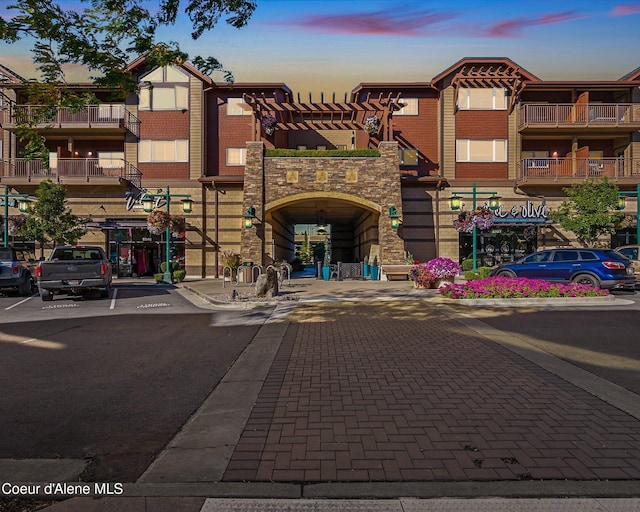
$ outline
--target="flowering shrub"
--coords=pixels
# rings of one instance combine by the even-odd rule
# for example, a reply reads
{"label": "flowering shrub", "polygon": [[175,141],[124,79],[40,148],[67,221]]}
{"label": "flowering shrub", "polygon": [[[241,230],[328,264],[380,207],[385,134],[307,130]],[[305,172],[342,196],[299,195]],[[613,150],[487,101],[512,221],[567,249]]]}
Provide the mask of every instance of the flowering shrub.
{"label": "flowering shrub", "polygon": [[269,135],[273,134],[274,131],[277,124],[277,120],[274,116],[270,114],[265,114],[261,120],[261,124],[266,133]]}
{"label": "flowering shrub", "polygon": [[463,284],[446,284],[439,292],[446,297],[457,299],[486,298],[537,298],[570,297],[590,297],[605,296],[609,294],[609,290],[603,290],[576,283],[566,284],[558,284],[540,280],[523,278],[490,277],[476,280]]}
{"label": "flowering shrub", "polygon": [[14,235],[18,233],[22,227],[26,220],[26,215],[9,215],[8,218],[8,235]]}
{"label": "flowering shrub", "polygon": [[459,264],[448,258],[439,257],[431,260],[427,262],[427,269],[438,279],[454,278],[462,269]]}
{"label": "flowering shrub", "polygon": [[473,212],[461,212],[458,217],[458,219],[454,221],[454,227],[457,231],[467,233],[472,233],[474,225],[478,229],[483,231],[488,229],[494,225],[494,216],[490,209],[484,206],[476,208]]}
{"label": "flowering shrub", "polygon": [[409,272],[410,279],[415,282],[416,286],[422,288],[430,288],[434,285],[438,278],[429,270],[427,263],[421,263],[419,264],[413,265]]}
{"label": "flowering shrub", "polygon": [[377,116],[374,115],[367,117],[364,124],[364,128],[366,132],[370,135],[376,135],[379,130],[381,121]]}
{"label": "flowering shrub", "polygon": [[186,229],[186,221],[184,217],[180,216],[171,216],[170,221],[170,231],[174,237],[181,237]]}
{"label": "flowering shrub", "polygon": [[164,211],[158,210],[154,210],[149,213],[147,220],[147,227],[148,231],[152,234],[157,235],[161,234],[169,226],[171,218],[170,214]]}

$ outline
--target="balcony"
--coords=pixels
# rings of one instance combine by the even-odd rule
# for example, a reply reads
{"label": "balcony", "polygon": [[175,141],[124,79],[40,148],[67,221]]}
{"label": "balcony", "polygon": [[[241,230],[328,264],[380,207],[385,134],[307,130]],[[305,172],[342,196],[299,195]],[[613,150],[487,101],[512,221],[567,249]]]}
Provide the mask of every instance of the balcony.
{"label": "balcony", "polygon": [[140,187],[142,174],[135,166],[124,160],[118,159],[107,159],[59,158],[51,162],[51,167],[47,170],[41,160],[28,160],[19,158],[0,161],[0,176],[3,182],[39,181],[49,179],[69,183],[77,183],[88,182],[106,184],[113,184],[125,181]]}
{"label": "balcony", "polygon": [[19,124],[35,122],[35,128],[44,129],[64,129],[70,131],[91,129],[123,132],[127,131],[138,137],[140,121],[131,112],[127,111],[124,104],[102,104],[98,105],[90,105],[80,111],[76,111],[69,108],[58,109],[47,116],[46,106],[32,105],[12,105],[6,110],[2,111],[2,128],[10,130],[15,129]]}
{"label": "balcony", "polygon": [[526,184],[546,185],[561,184],[566,185],[582,181],[588,178],[595,178],[606,177],[611,181],[627,184],[640,182],[640,159],[620,158],[615,157],[598,159],[580,158],[574,158],[568,156],[561,158],[534,158],[524,159],[519,162],[517,181],[519,185]]}
{"label": "balcony", "polygon": [[611,104],[527,104],[521,105],[519,111],[518,126],[520,131],[525,131],[551,129],[583,129],[605,131],[628,131],[640,129],[640,104],[627,103]]}

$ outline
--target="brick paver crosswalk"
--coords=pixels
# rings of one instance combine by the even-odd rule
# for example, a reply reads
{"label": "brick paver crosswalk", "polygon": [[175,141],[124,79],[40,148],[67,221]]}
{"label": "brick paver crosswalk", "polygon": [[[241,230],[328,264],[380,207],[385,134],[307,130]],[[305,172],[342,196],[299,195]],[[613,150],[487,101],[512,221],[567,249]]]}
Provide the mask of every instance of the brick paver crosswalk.
{"label": "brick paver crosswalk", "polygon": [[640,421],[540,368],[503,347],[468,331],[441,311],[422,302],[405,301],[386,303],[322,303],[299,305],[225,474],[224,481],[289,481],[293,482],[362,481],[446,481],[546,479],[640,479]]}

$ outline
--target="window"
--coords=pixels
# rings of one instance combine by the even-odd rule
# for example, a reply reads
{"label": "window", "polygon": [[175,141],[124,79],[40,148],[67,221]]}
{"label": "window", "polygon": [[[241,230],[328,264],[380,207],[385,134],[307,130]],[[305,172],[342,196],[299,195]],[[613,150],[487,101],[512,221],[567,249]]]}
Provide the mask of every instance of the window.
{"label": "window", "polygon": [[553,261],[576,261],[579,259],[578,256],[578,251],[557,251],[554,256]]}
{"label": "window", "polygon": [[456,140],[457,162],[507,162],[507,140],[503,139],[491,140],[481,140],[460,139]]}
{"label": "window", "polygon": [[163,67],[157,68],[150,72],[140,78],[140,82],[164,83],[169,82],[189,82],[189,77],[181,70],[174,66],[165,66]]}
{"label": "window", "polygon": [[245,165],[246,161],[246,148],[226,148],[226,164],[229,166],[241,166]]}
{"label": "window", "polygon": [[141,140],[139,144],[139,162],[187,162],[188,158],[189,140]]}
{"label": "window", "polygon": [[227,98],[227,115],[232,116],[239,116],[252,115],[251,109],[245,110],[242,106],[245,102],[243,98]]}
{"label": "window", "polygon": [[98,157],[98,166],[105,169],[120,168],[124,166],[124,152],[107,152],[99,151],[97,155]]}
{"label": "window", "polygon": [[506,89],[502,88],[459,88],[457,107],[462,110],[507,110],[507,100]]}
{"label": "window", "polygon": [[172,87],[166,87],[156,86],[152,88],[141,88],[139,95],[139,110],[151,110],[155,111],[162,110],[188,110],[188,95],[189,91],[188,87],[176,85]]}
{"label": "window", "polygon": [[418,115],[418,98],[401,98],[399,102],[405,104],[401,109],[393,113],[393,115]]}
{"label": "window", "polygon": [[580,259],[583,260],[598,260],[598,257],[593,252],[585,251],[580,251]]}
{"label": "window", "polygon": [[400,165],[414,166],[418,166],[418,150],[415,148],[400,148],[399,151]]}

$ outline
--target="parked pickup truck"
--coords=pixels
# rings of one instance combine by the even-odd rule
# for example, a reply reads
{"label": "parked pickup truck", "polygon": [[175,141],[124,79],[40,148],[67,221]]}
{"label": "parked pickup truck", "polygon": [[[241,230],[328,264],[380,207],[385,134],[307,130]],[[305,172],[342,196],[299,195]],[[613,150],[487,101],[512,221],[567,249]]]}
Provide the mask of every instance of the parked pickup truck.
{"label": "parked pickup truck", "polygon": [[79,294],[92,290],[99,290],[101,297],[105,298],[110,296],[112,281],[112,274],[111,265],[102,248],[95,246],[60,246],[53,250],[48,260],[40,262],[36,268],[37,283],[42,301],[52,301],[54,293]]}
{"label": "parked pickup truck", "polygon": [[20,295],[25,296],[31,295],[34,289],[34,283],[31,271],[29,267],[29,263],[25,258],[25,252],[11,247],[0,248],[0,291],[11,290],[17,290]]}

